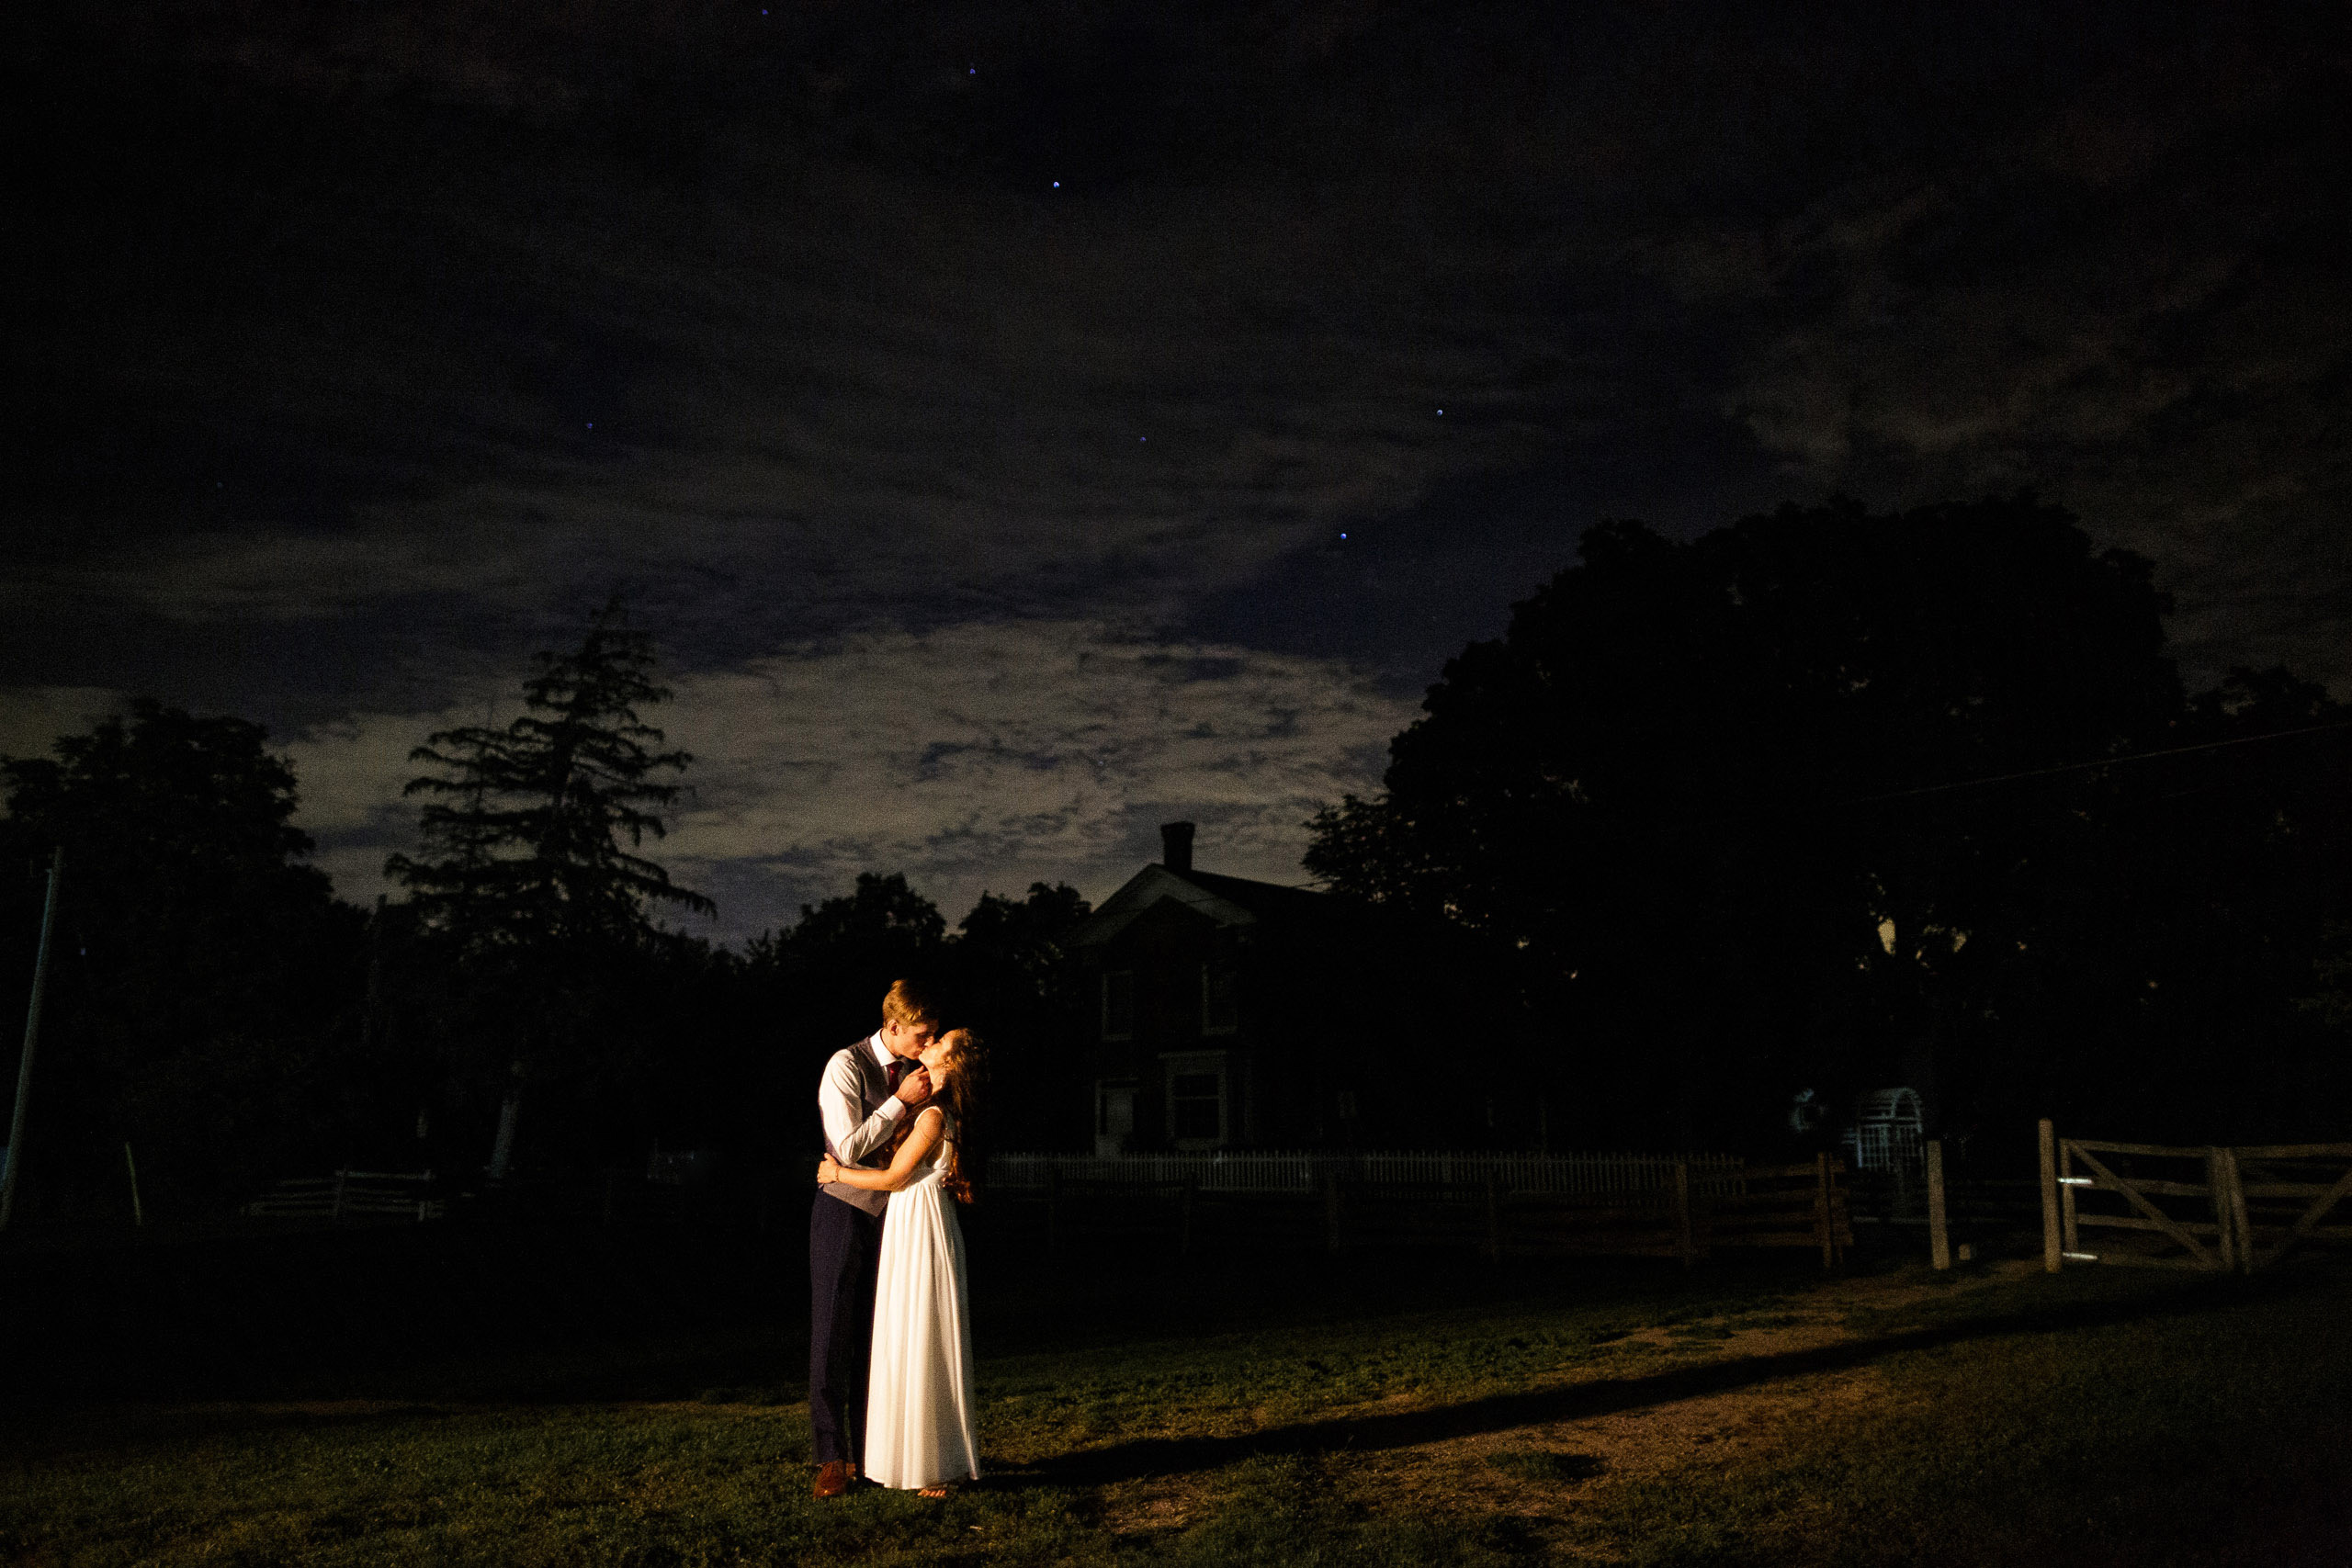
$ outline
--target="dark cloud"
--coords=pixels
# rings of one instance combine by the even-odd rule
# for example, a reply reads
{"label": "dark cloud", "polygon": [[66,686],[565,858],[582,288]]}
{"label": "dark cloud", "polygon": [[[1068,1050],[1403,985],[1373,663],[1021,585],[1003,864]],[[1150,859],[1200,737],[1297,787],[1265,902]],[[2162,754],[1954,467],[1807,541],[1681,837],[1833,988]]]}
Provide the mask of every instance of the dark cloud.
{"label": "dark cloud", "polygon": [[[1882,506],[2031,485],[2157,562],[2195,668],[2278,659],[2344,681],[2346,318],[2340,289],[2346,49],[2327,12],[2135,6],[1954,7],[1942,12],[1361,5],[792,7],[99,6],[6,21],[17,144],[47,150],[12,226],[34,268],[20,349],[3,682],[28,725],[87,694],[142,691],[258,716],[305,739],[320,818],[345,825],[399,766],[392,733],[492,694],[590,604],[622,586],[705,698],[777,660],[844,671],[970,636],[1037,654],[1057,712],[1095,676],[1023,630],[1090,626],[1104,648],[1155,641],[1283,684],[1296,708],[1408,695],[1572,553],[1582,526],[1630,514],[1687,536],[1774,502],[1846,490]],[[699,862],[755,903],[876,855],[967,880],[987,861],[1112,870],[1148,847],[1125,815],[1074,840],[1046,807],[991,807],[985,830],[918,790],[930,818],[820,832],[807,815],[740,815],[772,837]],[[999,778],[1055,773],[1066,731],[999,753],[935,713],[888,750],[919,784],[985,753]],[[1180,811],[1212,772],[1127,745],[1121,812]],[[1377,773],[1351,719],[1343,750],[1320,776],[1333,793]],[[763,721],[729,706],[745,746]]]}

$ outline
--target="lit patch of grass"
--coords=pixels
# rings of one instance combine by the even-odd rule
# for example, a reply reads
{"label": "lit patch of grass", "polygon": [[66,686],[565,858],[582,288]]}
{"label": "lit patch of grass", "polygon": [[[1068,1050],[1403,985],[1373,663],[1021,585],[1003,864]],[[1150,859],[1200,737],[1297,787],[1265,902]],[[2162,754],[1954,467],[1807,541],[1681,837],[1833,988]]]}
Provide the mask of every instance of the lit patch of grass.
{"label": "lit patch of grass", "polygon": [[1488,1455],[1486,1462],[1492,1468],[1521,1480],[1539,1483],[1558,1483],[1589,1479],[1601,1472],[1601,1462],[1589,1455],[1546,1450],[1510,1450]]}
{"label": "lit patch of grass", "polygon": [[427,1562],[469,1564],[851,1562],[890,1568],[902,1564],[1066,1559],[1089,1537],[1067,1493],[1049,1488],[970,1489],[940,1505],[869,1487],[829,1505],[809,1497],[805,1417],[737,1408],[628,1408],[416,1413],[388,1421],[322,1419],[89,1454],[45,1468],[37,1496],[17,1495],[0,1522],[0,1556],[94,1568],[139,1563]]}
{"label": "lit patch of grass", "polygon": [[[1758,1454],[1605,1486],[1591,1495],[1575,1532],[1586,1544],[1615,1543],[1630,1564],[1958,1564],[2060,1562],[2154,1568],[2336,1561],[2352,1517],[2352,1480],[2340,1457],[2352,1450],[2352,1348],[2342,1332],[2345,1293],[2341,1278],[2203,1281],[2185,1286],[2109,1273],[1968,1292],[1914,1310],[1859,1314],[1882,1333],[1939,1329],[1951,1337],[1878,1359],[1891,1395],[1849,1417],[1791,1431]],[[1995,1314],[2038,1307],[2043,1323],[2009,1328]]]}
{"label": "lit patch of grass", "polygon": [[1366,1323],[1272,1334],[1234,1334],[1188,1340],[1163,1340],[1058,1355],[1035,1355],[997,1361],[989,1380],[995,1401],[1027,1425],[1054,1427],[1064,1435],[1107,1440],[1181,1427],[1224,1431],[1314,1416],[1338,1409],[1394,1399],[1451,1403],[1520,1389],[1574,1371],[1608,1354],[1628,1331],[1612,1324],[1593,1325],[1576,1313],[1412,1314]]}
{"label": "lit patch of grass", "polygon": [[[1688,1398],[1713,1361],[1777,1376],[1736,1334],[1833,1318],[1838,1292],[1791,1303],[1786,1281],[1558,1291],[1555,1301],[1384,1310],[1183,1335],[1168,1330],[983,1359],[981,1430],[991,1478],[937,1505],[867,1487],[830,1504],[810,1498],[807,1420],[790,1388],[699,1374],[665,1403],[596,1401],[204,1405],[125,1416],[74,1415],[0,1451],[0,1560],[85,1568],[136,1564],[832,1564],[843,1568],[992,1563],[1148,1568],[1217,1564],[1480,1568],[1582,1557],[1636,1564],[2133,1563],[2326,1562],[2352,1523],[2339,1454],[2352,1450],[2352,1348],[2343,1333],[2345,1279],[2310,1270],[2225,1282],[2091,1273],[1966,1280],[1919,1303],[1847,1315],[1884,1345],[1857,1348],[1850,1364],[1873,1373],[1872,1395],[1657,1471],[1616,1470],[1530,1426],[1482,1460],[1469,1456],[1506,1427],[1473,1427],[1417,1490],[1351,1487],[1351,1433],[1374,1413],[1476,1410],[1480,1401],[1594,1381],[1631,1402]],[[1098,1483],[1053,1468],[1072,1455],[1164,1452],[1167,1467],[1114,1466]],[[1136,1523],[1137,1487],[1178,1487],[1159,1529]],[[1282,1451],[1250,1451],[1264,1436],[1283,1433]],[[1667,1346],[1627,1336],[1664,1327]],[[1532,1517],[1487,1510],[1498,1498]]]}
{"label": "lit patch of grass", "polygon": [[1221,1504],[1210,1517],[1186,1530],[1153,1558],[1174,1568],[1502,1568],[1532,1561],[1539,1546],[1524,1527],[1513,1518],[1493,1517],[1466,1524],[1365,1515],[1340,1504],[1320,1464],[1296,1457],[1247,1461],[1224,1473]]}

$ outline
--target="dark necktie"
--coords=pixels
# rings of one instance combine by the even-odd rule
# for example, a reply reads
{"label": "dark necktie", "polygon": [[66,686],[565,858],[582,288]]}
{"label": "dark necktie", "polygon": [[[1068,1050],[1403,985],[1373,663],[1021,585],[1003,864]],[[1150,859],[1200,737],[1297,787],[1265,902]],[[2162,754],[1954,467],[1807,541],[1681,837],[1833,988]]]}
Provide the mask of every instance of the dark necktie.
{"label": "dark necktie", "polygon": [[894,1057],[888,1065],[886,1070],[886,1077],[888,1091],[893,1095],[900,1083],[906,1069],[904,1061]]}

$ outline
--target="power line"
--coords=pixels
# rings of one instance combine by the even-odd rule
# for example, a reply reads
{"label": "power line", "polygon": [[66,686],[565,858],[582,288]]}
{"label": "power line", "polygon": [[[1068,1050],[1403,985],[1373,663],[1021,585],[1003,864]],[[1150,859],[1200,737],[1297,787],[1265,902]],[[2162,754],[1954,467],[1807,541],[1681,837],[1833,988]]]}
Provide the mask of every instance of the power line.
{"label": "power line", "polygon": [[1939,784],[1850,799],[1838,804],[1857,806],[1986,786],[1999,784],[2122,765],[2130,763],[2326,732],[2352,729],[2352,719],[2243,737],[1973,779]]}

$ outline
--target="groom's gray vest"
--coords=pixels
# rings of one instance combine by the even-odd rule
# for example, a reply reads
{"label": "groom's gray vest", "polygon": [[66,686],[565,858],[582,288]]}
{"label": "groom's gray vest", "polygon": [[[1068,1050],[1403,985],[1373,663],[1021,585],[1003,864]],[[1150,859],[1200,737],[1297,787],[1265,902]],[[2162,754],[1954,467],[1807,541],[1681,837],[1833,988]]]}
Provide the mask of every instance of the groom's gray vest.
{"label": "groom's gray vest", "polygon": [[[892,1094],[885,1067],[876,1060],[867,1035],[835,1055],[834,1062],[846,1058],[857,1074],[860,1089],[859,1121],[862,1125]],[[857,1188],[840,1183],[824,1184],[820,1190],[877,1217],[884,1213],[890,1193]],[[842,1162],[875,1168],[888,1168],[888,1139],[861,1160]],[[828,1135],[825,1141],[827,1152],[838,1160],[843,1158]]]}

